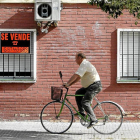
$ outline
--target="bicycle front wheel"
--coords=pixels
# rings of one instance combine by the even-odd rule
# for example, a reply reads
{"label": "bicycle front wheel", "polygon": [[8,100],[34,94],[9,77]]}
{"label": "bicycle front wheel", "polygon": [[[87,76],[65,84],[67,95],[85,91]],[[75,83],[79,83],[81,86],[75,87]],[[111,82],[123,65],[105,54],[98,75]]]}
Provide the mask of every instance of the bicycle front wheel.
{"label": "bicycle front wheel", "polygon": [[104,101],[103,103],[102,101],[100,105],[96,105],[93,109],[94,113],[95,113],[99,123],[95,126],[94,125],[94,130],[101,134],[110,134],[114,133],[121,127],[123,120],[123,115],[121,110],[119,106],[118,106],[114,103],[110,101]]}
{"label": "bicycle front wheel", "polygon": [[72,124],[73,120],[73,115],[72,111],[68,105],[66,104],[64,104],[62,111],[59,117],[58,116],[59,113],[62,105],[62,102],[58,101],[55,101],[51,102],[44,106],[44,108],[42,109],[40,117],[41,123],[45,130],[46,130],[51,133],[56,134],[60,134],[65,132],[69,129]]}

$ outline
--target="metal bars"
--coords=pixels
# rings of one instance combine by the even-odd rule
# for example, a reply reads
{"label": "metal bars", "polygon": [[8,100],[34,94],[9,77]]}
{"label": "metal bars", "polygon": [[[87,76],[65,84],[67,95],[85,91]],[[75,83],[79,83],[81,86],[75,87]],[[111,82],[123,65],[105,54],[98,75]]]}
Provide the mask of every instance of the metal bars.
{"label": "metal bars", "polygon": [[133,34],[133,78],[134,76],[134,51],[135,47],[134,40],[134,31]]}
{"label": "metal bars", "polygon": [[129,78],[138,79],[139,81],[140,77],[140,71],[139,73],[140,67],[140,32],[134,31],[122,31],[120,35],[121,35],[121,53],[120,51],[121,58],[120,58],[122,70],[121,68],[121,77],[124,78]]}
{"label": "metal bars", "polygon": [[[140,80],[140,55],[138,55],[138,80]],[[140,54],[140,32],[138,32],[138,47],[139,45],[138,50],[138,54]]]}
{"label": "metal bars", "polygon": [[122,34],[122,78],[123,76],[123,55],[124,57],[123,53],[124,55],[123,50],[123,31]]}
{"label": "metal bars", "polygon": [[[127,55],[127,60],[129,60],[129,42],[128,44],[129,36],[129,32],[127,32],[127,51],[128,57]],[[129,61],[127,61],[127,71],[129,77]]]}
{"label": "metal bars", "polygon": [[0,54],[0,58],[4,60],[0,61],[0,76],[4,77],[5,78],[7,77],[12,79],[19,78],[23,78],[23,77],[25,78],[32,77],[32,73],[33,67],[32,69],[33,63],[32,65],[33,54]]}

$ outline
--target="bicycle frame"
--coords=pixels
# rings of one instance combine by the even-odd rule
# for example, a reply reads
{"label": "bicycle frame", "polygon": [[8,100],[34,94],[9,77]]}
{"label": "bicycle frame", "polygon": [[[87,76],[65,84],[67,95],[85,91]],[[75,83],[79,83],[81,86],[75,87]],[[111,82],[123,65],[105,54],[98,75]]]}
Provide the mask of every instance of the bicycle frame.
{"label": "bicycle frame", "polygon": [[[68,93],[69,88],[67,88],[65,87],[67,91],[66,91],[64,99],[63,99],[61,108],[59,113],[57,117],[59,117],[62,111],[63,107],[65,103],[66,100],[71,106],[78,114],[84,121],[87,121],[88,115],[87,113],[87,116],[84,118],[77,110],[71,103],[67,98],[67,96],[85,96],[81,94],[82,95],[67,95]],[[97,103],[93,108],[94,109],[97,105],[102,112],[104,116],[104,118],[98,118],[98,120],[103,119],[105,119],[106,115],[104,111],[101,106],[101,102],[99,102],[97,98],[94,96],[94,98]],[[114,102],[113,103],[120,108],[123,114],[123,116],[125,116],[125,112],[123,108],[118,104]],[[59,71],[59,74],[63,84],[65,84],[63,82],[62,75],[61,71]],[[109,102],[111,102],[110,100]],[[89,119],[88,121],[90,121]]]}
{"label": "bicycle frame", "polygon": [[[65,103],[66,100],[71,106],[78,114],[84,121],[91,121],[89,120],[88,119],[88,113],[86,117],[83,117],[71,103],[67,98],[69,96],[76,96],[74,97],[79,96],[85,96],[83,94],[79,95],[67,95],[68,93],[68,88],[66,88],[67,90],[65,94],[65,96],[62,102],[62,105],[59,113],[57,117],[59,117],[63,109],[63,107]],[[101,104],[95,96],[94,99],[95,99],[97,103],[94,107],[98,105],[99,105],[99,109],[103,112],[103,113],[105,117],[105,114],[101,106],[100,105]],[[105,119],[103,118],[98,118],[101,119]]]}
{"label": "bicycle frame", "polygon": [[[56,134],[60,134],[66,132],[71,126],[73,122],[74,116],[72,109],[72,108],[76,111],[79,116],[81,125],[86,127],[90,126],[90,114],[86,113],[88,114],[86,116],[82,116],[78,111],[68,99],[67,97],[72,96],[76,96],[74,97],[81,96],[81,97],[86,95],[83,94],[79,95],[73,95],[69,94],[68,96],[68,91],[69,89],[65,86],[68,84],[63,83],[62,75],[61,70],[59,73],[62,80],[63,87],[65,87],[66,91],[64,95],[63,96],[62,100],[57,100],[50,102],[44,106],[41,112],[40,117],[41,123],[45,130],[46,130],[51,133]],[[99,123],[94,127],[93,125],[94,130],[101,134],[112,134],[116,132],[121,126],[123,122],[123,117],[125,114],[125,113],[122,107],[118,104],[114,102],[110,101],[101,101],[101,102],[94,96],[95,103],[95,107],[93,104],[92,109],[96,116]],[[111,124],[115,126],[111,127],[114,129],[110,129]],[[92,105],[92,102],[90,102],[90,105]],[[58,128],[62,127],[61,128],[61,129]]]}

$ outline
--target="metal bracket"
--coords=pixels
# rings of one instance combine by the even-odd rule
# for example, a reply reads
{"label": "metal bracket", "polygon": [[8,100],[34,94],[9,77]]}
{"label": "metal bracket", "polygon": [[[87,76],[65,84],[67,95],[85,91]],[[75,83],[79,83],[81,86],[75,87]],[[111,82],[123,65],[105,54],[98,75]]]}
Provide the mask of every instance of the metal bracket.
{"label": "metal bracket", "polygon": [[50,26],[58,27],[56,26],[58,26],[58,22],[56,21],[49,21],[46,23],[41,22],[43,21],[37,21],[37,26],[39,26],[42,33],[48,33],[48,30]]}

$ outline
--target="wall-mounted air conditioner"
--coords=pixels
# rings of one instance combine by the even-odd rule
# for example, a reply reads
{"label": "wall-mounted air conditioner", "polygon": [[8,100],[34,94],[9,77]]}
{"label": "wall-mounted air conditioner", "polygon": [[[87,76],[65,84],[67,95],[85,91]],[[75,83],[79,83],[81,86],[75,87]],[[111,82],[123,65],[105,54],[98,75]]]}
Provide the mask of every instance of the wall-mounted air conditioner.
{"label": "wall-mounted air conditioner", "polygon": [[35,21],[59,21],[60,19],[60,12],[61,8],[59,7],[61,7],[60,2],[60,0],[35,0],[35,15],[34,13],[35,17]]}

